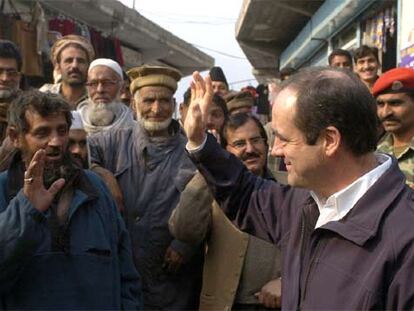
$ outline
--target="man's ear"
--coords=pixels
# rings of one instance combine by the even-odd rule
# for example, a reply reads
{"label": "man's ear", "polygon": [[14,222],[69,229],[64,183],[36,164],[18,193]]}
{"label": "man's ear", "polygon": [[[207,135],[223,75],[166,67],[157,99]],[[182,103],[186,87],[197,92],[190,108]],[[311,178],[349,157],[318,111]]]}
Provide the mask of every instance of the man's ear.
{"label": "man's ear", "polygon": [[336,127],[332,126],[329,126],[323,130],[324,146],[323,145],[325,154],[327,157],[331,157],[336,154],[338,150],[340,147],[342,141],[342,137],[339,131]]}
{"label": "man's ear", "polygon": [[9,126],[7,130],[7,135],[9,136],[10,140],[15,148],[19,148],[20,146],[20,135],[18,130],[17,130],[15,126]]}

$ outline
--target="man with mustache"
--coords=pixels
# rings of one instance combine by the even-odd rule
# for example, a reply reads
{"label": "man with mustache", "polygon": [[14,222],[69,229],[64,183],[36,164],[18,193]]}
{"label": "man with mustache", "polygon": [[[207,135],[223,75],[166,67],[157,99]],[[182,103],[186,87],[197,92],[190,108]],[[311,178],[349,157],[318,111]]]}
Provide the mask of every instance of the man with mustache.
{"label": "man with mustache", "polygon": [[80,104],[77,109],[80,113],[83,123],[85,131],[89,134],[93,134],[102,131],[112,130],[116,128],[133,126],[135,125],[132,110],[121,102],[120,96],[124,85],[122,69],[117,62],[110,59],[100,58],[93,61],[90,65],[88,71],[88,80],[86,84],[88,92],[88,99]]}
{"label": "man with mustache", "polygon": [[[180,198],[179,204],[175,208],[169,221],[170,229],[176,238],[195,245],[206,243],[206,249],[202,291],[200,298],[200,310],[263,310],[270,308],[280,307],[280,293],[281,289],[280,270],[280,254],[277,248],[272,244],[240,231],[228,220],[213,198],[203,177],[198,172],[187,185]],[[223,129],[221,142],[224,148],[242,161],[249,171],[258,176],[268,179],[274,179],[266,167],[266,163],[268,148],[266,133],[258,118],[246,113],[238,113],[230,116]]]}
{"label": "man with mustache", "polygon": [[104,131],[88,137],[92,163],[107,169],[115,175],[122,192],[125,206],[124,217],[131,237],[135,264],[143,280],[144,308],[150,310],[178,310],[197,309],[201,283],[203,251],[201,246],[194,247],[173,238],[168,229],[168,220],[172,210],[178,202],[182,190],[194,174],[195,168],[185,153],[186,138],[177,121],[173,119],[174,105],[173,95],[177,88],[177,83],[181,76],[179,72],[172,68],[157,66],[142,66],[131,69],[128,74],[131,79],[131,89],[137,114],[137,124],[132,128],[119,128],[109,131]]}
{"label": "man with mustache", "polygon": [[399,167],[406,177],[406,182],[410,187],[414,187],[414,70],[410,68],[395,68],[384,73],[375,83],[372,91],[377,101],[377,114],[386,132],[386,134],[380,142],[378,146],[378,151],[390,154],[397,158]]}
{"label": "man with mustache", "polygon": [[71,123],[70,106],[58,95],[36,91],[22,93],[11,105],[9,115],[9,135],[13,144],[18,150],[8,170],[0,175],[0,303],[2,309],[83,310],[95,309],[100,310],[139,309],[141,302],[140,281],[132,262],[131,249],[128,233],[109,192],[99,177],[89,171],[80,169],[73,163],[68,150],[68,134]]}
{"label": "man with mustache", "polygon": [[55,84],[46,84],[41,87],[39,91],[46,92],[50,92],[61,95],[70,105],[72,110],[76,110],[78,105],[87,98],[87,94],[85,85],[87,78],[87,72],[90,62],[95,58],[95,53],[92,45],[86,38],[76,35],[67,35],[57,40],[53,45],[51,51],[51,60],[54,67]]}
{"label": "man with mustache", "polygon": [[363,45],[356,49],[353,53],[355,66],[354,67],[355,72],[359,77],[362,82],[366,85],[369,90],[371,90],[375,82],[378,78],[378,72],[380,65],[378,55],[378,49],[374,47],[370,47],[365,45]]}

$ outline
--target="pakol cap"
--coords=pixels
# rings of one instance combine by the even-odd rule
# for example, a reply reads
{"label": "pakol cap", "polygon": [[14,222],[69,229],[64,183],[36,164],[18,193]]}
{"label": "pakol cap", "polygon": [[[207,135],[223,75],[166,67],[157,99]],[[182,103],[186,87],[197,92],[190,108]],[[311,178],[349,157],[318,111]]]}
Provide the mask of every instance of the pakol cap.
{"label": "pakol cap", "polygon": [[244,107],[248,107],[250,108],[254,106],[254,102],[255,100],[251,93],[247,92],[231,92],[224,97],[228,111],[230,112],[236,109]]}
{"label": "pakol cap", "polygon": [[215,66],[217,67],[212,67],[209,72],[209,75],[212,81],[220,81],[225,83],[228,88],[228,83],[223,71],[221,67]]}
{"label": "pakol cap", "polygon": [[377,80],[374,85],[372,89],[372,93],[374,97],[378,96],[385,93],[395,93],[414,92],[414,70],[410,68],[396,68],[388,71],[381,75]]}
{"label": "pakol cap", "polygon": [[169,67],[157,66],[152,66],[144,65],[144,66],[132,68],[127,73],[131,81],[130,88],[132,95],[139,89],[146,86],[163,86],[168,88],[175,92],[177,88],[177,83],[181,78],[181,73],[177,70],[173,68]]}

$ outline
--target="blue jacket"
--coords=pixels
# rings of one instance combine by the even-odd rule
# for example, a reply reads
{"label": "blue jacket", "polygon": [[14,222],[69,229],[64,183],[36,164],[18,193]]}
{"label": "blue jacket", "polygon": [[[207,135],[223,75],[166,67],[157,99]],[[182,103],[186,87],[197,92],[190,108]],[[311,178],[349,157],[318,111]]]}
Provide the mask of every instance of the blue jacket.
{"label": "blue jacket", "polygon": [[16,178],[10,178],[10,170],[0,174],[0,308],[13,309],[139,309],[141,305],[141,283],[133,264],[129,237],[124,224],[106,187],[99,177],[89,171],[81,172],[76,184],[65,227],[63,238],[56,243],[61,246],[56,249],[52,242],[53,231],[49,225],[50,209],[44,213],[37,211],[24,195],[21,187],[15,187],[17,194],[11,194],[11,189],[16,182]]}

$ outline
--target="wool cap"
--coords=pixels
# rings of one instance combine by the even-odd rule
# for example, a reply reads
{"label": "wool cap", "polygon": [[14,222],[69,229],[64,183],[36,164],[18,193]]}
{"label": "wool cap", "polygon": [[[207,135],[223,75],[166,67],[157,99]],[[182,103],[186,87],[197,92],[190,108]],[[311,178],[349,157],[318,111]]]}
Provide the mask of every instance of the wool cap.
{"label": "wool cap", "polygon": [[228,88],[228,83],[223,71],[221,67],[216,66],[211,68],[209,74],[212,81],[220,81],[225,83]]}
{"label": "wool cap", "polygon": [[94,67],[99,66],[105,66],[113,70],[120,78],[120,80],[123,80],[123,73],[122,69],[119,64],[115,61],[111,59],[105,58],[98,58],[91,62],[90,67],[89,65],[88,74]]}
{"label": "wool cap", "polygon": [[76,44],[80,46],[86,51],[88,59],[88,62],[90,62],[95,58],[95,54],[94,49],[90,42],[85,38],[81,36],[71,34],[73,35],[68,35],[61,38],[56,41],[53,45],[51,49],[51,60],[53,65],[56,66],[59,56],[63,49],[69,45],[70,44]]}
{"label": "wool cap", "polygon": [[388,93],[395,93],[414,92],[414,69],[408,68],[395,68],[386,72],[379,77],[375,83],[372,89],[372,93],[374,97],[376,97],[381,94]]}
{"label": "wool cap", "polygon": [[225,99],[227,108],[230,113],[234,110],[243,107],[250,107],[250,108],[254,106],[254,97],[248,92],[232,92],[228,94],[223,98]]}
{"label": "wool cap", "polygon": [[130,88],[131,93],[133,94],[139,89],[146,86],[163,86],[168,88],[175,92],[177,88],[177,83],[181,78],[181,73],[177,70],[173,68],[169,67],[159,66],[153,66],[146,65],[130,69],[127,73],[131,81]]}

